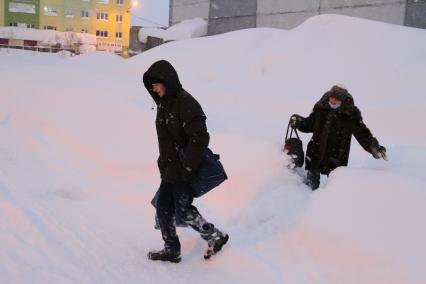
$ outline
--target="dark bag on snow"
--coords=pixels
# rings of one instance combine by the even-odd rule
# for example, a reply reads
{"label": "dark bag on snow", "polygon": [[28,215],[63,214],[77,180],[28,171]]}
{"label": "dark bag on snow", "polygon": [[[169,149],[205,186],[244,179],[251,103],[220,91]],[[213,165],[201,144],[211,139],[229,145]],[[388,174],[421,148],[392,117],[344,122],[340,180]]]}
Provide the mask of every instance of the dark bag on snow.
{"label": "dark bag on snow", "polygon": [[[295,167],[302,167],[304,162],[304,158],[303,143],[301,139],[299,137],[297,130],[291,127],[289,122],[286,133],[285,142],[284,146],[283,151],[287,153]],[[296,137],[292,137],[294,131]],[[289,133],[289,128],[291,128],[290,135],[288,135]]]}
{"label": "dark bag on snow", "polygon": [[[197,170],[195,171],[193,180],[190,183],[193,190],[193,197],[199,197],[203,195],[219,185],[223,182],[228,178],[223,166],[220,161],[220,157],[218,154],[214,154],[209,148],[206,148],[202,156],[200,164]],[[179,155],[182,162],[185,158],[184,154],[183,149],[179,149]]]}

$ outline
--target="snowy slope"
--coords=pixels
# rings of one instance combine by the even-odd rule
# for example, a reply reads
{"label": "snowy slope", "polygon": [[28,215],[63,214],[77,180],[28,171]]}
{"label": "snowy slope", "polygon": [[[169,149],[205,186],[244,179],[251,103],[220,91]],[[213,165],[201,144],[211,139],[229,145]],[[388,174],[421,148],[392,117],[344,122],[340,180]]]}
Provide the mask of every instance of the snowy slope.
{"label": "snowy slope", "polygon": [[[68,58],[50,55],[0,50],[0,211],[0,283],[11,283],[261,283],[424,283],[426,279],[426,225],[425,128],[421,125],[426,119],[426,56],[426,31],[340,16],[323,15],[312,18],[294,30],[252,29],[216,36],[169,43],[128,60],[123,60],[111,54],[97,53]],[[142,73],[157,59],[167,59],[176,67],[184,87],[198,99],[207,114],[212,148],[220,154],[230,179],[218,189],[195,202],[204,216],[231,234],[230,242],[219,256],[206,263],[202,258],[206,244],[193,231],[179,229],[183,250],[183,261],[179,265],[148,262],[146,252],[162,246],[159,232],[153,229],[154,211],[149,202],[160,182],[156,166],[157,150],[152,102],[142,83]],[[348,87],[372,132],[388,150],[389,162],[375,160],[353,140],[349,167],[338,169],[322,181],[320,189],[313,193],[301,183],[300,177],[288,171],[281,149],[286,122],[292,113],[308,115],[315,101],[335,83],[343,83]],[[305,145],[311,136],[303,135]]]}
{"label": "snowy slope", "polygon": [[206,36],[208,31],[208,24],[204,19],[200,18],[195,18],[191,19],[184,20],[166,29],[156,28],[142,28],[139,30],[138,37],[139,41],[146,43],[149,35],[151,36],[163,39],[165,41],[173,41],[187,39],[195,38],[199,37]]}

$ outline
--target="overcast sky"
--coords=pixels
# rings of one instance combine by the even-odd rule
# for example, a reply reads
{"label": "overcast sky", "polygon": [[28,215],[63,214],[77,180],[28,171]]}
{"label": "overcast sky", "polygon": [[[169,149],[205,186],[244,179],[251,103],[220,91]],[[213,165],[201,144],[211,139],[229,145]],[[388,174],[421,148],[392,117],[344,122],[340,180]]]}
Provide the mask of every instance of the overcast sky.
{"label": "overcast sky", "polygon": [[[132,8],[131,17],[131,26],[148,26],[152,27],[153,26],[168,26],[169,18],[169,0],[138,0],[138,5],[136,8]],[[131,0],[132,3],[135,0]]]}

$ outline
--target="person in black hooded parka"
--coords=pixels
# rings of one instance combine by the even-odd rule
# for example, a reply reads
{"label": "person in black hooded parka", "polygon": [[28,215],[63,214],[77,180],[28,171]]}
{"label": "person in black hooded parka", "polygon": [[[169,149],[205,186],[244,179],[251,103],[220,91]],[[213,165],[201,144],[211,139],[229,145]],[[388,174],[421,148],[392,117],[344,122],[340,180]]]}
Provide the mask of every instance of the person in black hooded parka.
{"label": "person in black hooded parka", "polygon": [[[148,259],[176,262],[181,261],[180,250],[180,244],[173,218],[174,214],[181,219],[184,223],[200,233],[201,237],[208,242],[208,248],[205,257],[217,253],[228,240],[228,235],[220,231],[212,224],[206,221],[192,204],[193,198],[190,182],[200,163],[202,155],[209,143],[209,136],[206,125],[206,117],[199,103],[187,92],[183,89],[177,73],[171,64],[164,60],[153,63],[143,76],[144,84],[157,105],[156,127],[160,154],[158,160],[158,166],[161,176],[161,181],[156,208],[156,212],[165,246],[163,250],[148,252]],[[183,149],[185,160],[181,161],[179,155],[179,149]]]}
{"label": "person in black hooded parka", "polygon": [[386,159],[386,151],[385,147],[379,145],[378,141],[372,134],[363,121],[360,111],[354,104],[353,98],[345,88],[338,86],[333,86],[315,105],[310,115],[306,118],[300,116],[295,113],[291,118],[291,126],[303,132],[313,133],[312,137],[307,147],[306,160],[307,179],[306,183],[314,190],[318,188],[320,183],[320,174],[330,175],[328,174],[339,166],[347,166],[349,157],[351,138],[353,134],[363,148],[377,159],[381,158]]}

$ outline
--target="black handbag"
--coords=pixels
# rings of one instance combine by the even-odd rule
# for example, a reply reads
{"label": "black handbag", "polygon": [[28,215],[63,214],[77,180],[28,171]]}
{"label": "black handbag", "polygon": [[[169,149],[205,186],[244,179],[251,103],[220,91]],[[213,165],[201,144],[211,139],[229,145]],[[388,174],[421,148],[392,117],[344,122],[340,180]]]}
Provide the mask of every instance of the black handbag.
{"label": "black handbag", "polygon": [[[220,155],[214,153],[208,148],[206,148],[202,156],[199,168],[195,171],[193,180],[190,183],[193,193],[193,197],[200,197],[219,185],[227,179],[228,177],[220,160]],[[156,208],[159,195],[159,189],[153,198],[150,203]],[[179,156],[182,162],[185,158],[184,152],[181,147],[176,146],[178,150]]]}
{"label": "black handbag", "polygon": [[[193,190],[193,197],[199,197],[210,191],[225,181],[228,177],[220,160],[220,156],[218,154],[214,154],[209,148],[206,148],[202,156],[200,164],[198,168],[194,173],[194,177],[190,183]],[[184,152],[181,147],[179,150],[179,156],[182,163],[185,159]]]}
{"label": "black handbag", "polygon": [[[296,129],[290,126],[290,122],[289,122],[286,133],[285,141],[283,151],[284,152],[290,157],[290,162],[291,160],[292,167],[302,167],[304,162],[304,158],[303,143],[301,139],[299,137],[298,133]],[[294,131],[296,137],[292,137]],[[289,134],[289,128],[291,128],[290,135]]]}
{"label": "black handbag", "polygon": [[[193,197],[200,197],[219,185],[227,179],[228,177],[220,161],[220,157],[218,154],[214,154],[209,148],[206,148],[202,156],[200,164],[197,170],[195,171],[193,180],[189,183],[192,189]],[[184,222],[179,215],[175,215],[174,219],[175,225],[179,227],[184,227],[188,225]],[[152,206],[157,209],[157,204],[159,196],[159,189],[151,201]],[[185,158],[183,149],[177,146],[179,157],[183,163],[184,158]],[[158,219],[156,215],[156,227],[159,228]]]}

